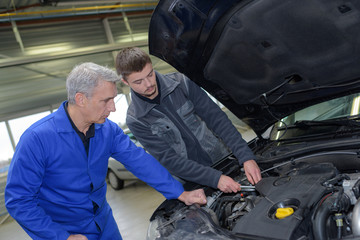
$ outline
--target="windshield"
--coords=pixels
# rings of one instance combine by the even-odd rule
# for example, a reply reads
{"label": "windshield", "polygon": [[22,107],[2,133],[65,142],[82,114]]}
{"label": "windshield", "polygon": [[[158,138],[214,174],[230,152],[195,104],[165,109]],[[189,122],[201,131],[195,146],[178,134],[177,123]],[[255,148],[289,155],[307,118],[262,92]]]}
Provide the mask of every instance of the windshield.
{"label": "windshield", "polygon": [[[299,122],[304,121],[319,121],[332,120],[352,116],[359,114],[360,95],[359,93],[350,95],[331,100],[311,106],[307,108],[301,110],[282,119],[274,125],[271,135],[271,139],[274,140],[286,139],[291,137],[303,136],[307,134],[311,134],[327,132],[336,126],[322,125],[318,125],[317,129],[311,128],[310,130],[309,125],[305,125],[309,128],[304,128],[304,124],[300,125]],[[295,125],[297,127],[292,127]],[[299,129],[301,127],[304,129]]]}

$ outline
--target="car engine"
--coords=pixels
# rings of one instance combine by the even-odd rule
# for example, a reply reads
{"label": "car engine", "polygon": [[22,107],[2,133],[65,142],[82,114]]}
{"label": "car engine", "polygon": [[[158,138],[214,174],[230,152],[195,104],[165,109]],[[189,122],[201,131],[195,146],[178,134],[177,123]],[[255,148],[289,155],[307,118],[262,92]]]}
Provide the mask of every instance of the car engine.
{"label": "car engine", "polygon": [[254,187],[249,185],[241,174],[237,179],[242,185],[242,189],[239,193],[228,194],[214,190],[209,195],[207,191],[208,202],[206,207],[186,206],[167,201],[167,206],[160,206],[153,218],[152,228],[156,227],[157,233],[152,239],[280,239],[295,239],[299,240],[312,239],[352,239],[356,236],[360,236],[360,176],[360,172],[342,173],[330,162],[315,163],[297,162],[273,168],[269,176],[265,177]]}

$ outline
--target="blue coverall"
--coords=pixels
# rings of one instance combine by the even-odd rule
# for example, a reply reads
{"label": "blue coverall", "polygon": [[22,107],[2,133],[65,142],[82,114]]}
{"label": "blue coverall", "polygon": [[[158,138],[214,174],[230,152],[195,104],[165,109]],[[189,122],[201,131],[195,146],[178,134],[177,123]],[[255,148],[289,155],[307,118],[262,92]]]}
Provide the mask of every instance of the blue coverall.
{"label": "blue coverall", "polygon": [[64,108],[66,102],[64,101],[57,111],[38,121],[25,131],[18,144],[9,169],[5,194],[6,206],[10,214],[33,239],[67,239],[70,234],[84,234],[90,239],[122,239],[106,197],[106,179],[108,160],[110,156],[122,162],[126,168],[139,178],[160,192],[168,199],[176,199],[184,190],[181,184],[175,180],[159,162],[141,148],[135,146],[118,125],[108,119],[102,124],[95,124],[95,135],[90,140],[89,152],[87,156],[83,143],[71,125]]}

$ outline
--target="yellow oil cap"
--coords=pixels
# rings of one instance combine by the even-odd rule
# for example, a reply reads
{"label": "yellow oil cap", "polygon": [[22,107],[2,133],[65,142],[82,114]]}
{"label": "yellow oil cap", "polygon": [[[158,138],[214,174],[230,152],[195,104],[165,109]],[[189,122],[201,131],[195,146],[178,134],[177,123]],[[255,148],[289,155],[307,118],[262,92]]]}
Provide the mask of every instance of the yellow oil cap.
{"label": "yellow oil cap", "polygon": [[294,213],[294,209],[290,207],[286,207],[288,208],[279,208],[277,209],[275,214],[276,218],[281,219],[285,218],[293,214]]}

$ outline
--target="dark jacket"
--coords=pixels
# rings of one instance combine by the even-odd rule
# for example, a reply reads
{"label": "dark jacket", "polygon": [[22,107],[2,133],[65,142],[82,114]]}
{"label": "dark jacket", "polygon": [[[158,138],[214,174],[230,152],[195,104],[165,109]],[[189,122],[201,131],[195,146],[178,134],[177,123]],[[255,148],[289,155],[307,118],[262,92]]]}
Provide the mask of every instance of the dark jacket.
{"label": "dark jacket", "polygon": [[155,104],[145,101],[132,92],[132,100],[127,113],[127,124],[129,128],[141,143],[147,151],[157,159],[168,169],[170,173],[185,180],[216,188],[222,172],[209,167],[216,161],[228,155],[229,151],[227,147],[231,150],[241,163],[254,158],[253,154],[239,133],[228,118],[226,114],[211,100],[204,91],[182,74],[178,73],[163,75],[156,72],[157,81],[159,81],[161,94],[160,104]]}

